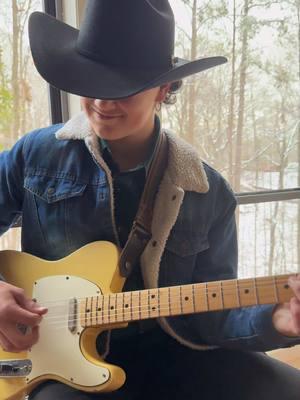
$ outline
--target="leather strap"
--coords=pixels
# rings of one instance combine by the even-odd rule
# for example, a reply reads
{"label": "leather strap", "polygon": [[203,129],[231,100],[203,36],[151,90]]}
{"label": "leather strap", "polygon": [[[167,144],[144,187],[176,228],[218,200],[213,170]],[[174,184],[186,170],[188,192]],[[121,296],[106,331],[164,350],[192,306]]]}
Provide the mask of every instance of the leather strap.
{"label": "leather strap", "polygon": [[166,135],[163,131],[161,131],[156,144],[152,162],[147,177],[143,193],[139,205],[138,211],[126,244],[121,253],[119,263],[120,272],[123,277],[128,277],[132,271],[134,267],[138,262],[141,255],[147,244],[152,237],[151,228],[154,200],[160,183],[168,162],[168,143]]}

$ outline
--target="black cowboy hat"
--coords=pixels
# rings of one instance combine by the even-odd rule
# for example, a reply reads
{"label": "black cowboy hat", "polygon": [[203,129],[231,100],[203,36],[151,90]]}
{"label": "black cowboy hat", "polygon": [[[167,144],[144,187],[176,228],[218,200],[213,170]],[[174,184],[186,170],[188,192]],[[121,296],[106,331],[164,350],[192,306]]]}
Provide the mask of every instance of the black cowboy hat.
{"label": "black cowboy hat", "polygon": [[44,79],[54,86],[64,91],[86,97],[105,99],[120,99],[136,94],[144,90],[159,86],[166,83],[179,80],[185,77],[226,62],[226,57],[212,57],[199,59],[192,62],[173,56],[174,46],[174,33],[175,29],[174,16],[168,0],[87,0],[85,15],[80,31],[44,13],[36,12],[30,16],[29,25],[29,36],[32,54],[37,69]]}

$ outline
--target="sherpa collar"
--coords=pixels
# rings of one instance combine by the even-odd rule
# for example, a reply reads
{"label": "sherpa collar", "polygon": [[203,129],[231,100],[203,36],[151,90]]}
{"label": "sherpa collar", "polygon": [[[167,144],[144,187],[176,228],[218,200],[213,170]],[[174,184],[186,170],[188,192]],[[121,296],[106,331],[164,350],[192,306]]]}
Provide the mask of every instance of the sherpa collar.
{"label": "sherpa collar", "polygon": [[[168,164],[167,171],[173,184],[181,188],[185,191],[194,191],[200,193],[205,193],[208,191],[209,187],[207,179],[201,159],[194,148],[189,144],[180,138],[172,134],[171,132],[164,130],[168,138],[169,146]],[[81,139],[86,140],[96,136],[92,129],[84,112],[81,112],[72,118],[61,128],[56,133],[56,138],[60,140]],[[97,154],[99,151],[99,147],[92,150]],[[92,142],[97,143],[94,139]]]}

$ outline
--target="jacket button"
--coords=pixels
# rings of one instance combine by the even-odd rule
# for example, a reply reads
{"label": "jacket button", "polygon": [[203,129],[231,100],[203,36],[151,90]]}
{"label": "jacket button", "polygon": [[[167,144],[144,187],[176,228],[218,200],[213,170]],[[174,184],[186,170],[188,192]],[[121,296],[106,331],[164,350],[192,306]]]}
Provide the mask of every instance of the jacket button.
{"label": "jacket button", "polygon": [[47,193],[50,195],[54,193],[55,193],[55,188],[51,187],[49,189],[48,187]]}

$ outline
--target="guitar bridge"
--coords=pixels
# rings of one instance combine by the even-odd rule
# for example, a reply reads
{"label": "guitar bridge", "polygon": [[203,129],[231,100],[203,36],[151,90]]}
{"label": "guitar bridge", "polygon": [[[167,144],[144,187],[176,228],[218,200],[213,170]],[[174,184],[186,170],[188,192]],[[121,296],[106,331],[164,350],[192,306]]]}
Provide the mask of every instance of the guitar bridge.
{"label": "guitar bridge", "polygon": [[30,373],[32,369],[32,364],[30,360],[28,359],[24,359],[26,360],[12,360],[0,361],[0,378],[7,378],[12,377],[10,378],[21,377],[25,377],[30,374]]}

